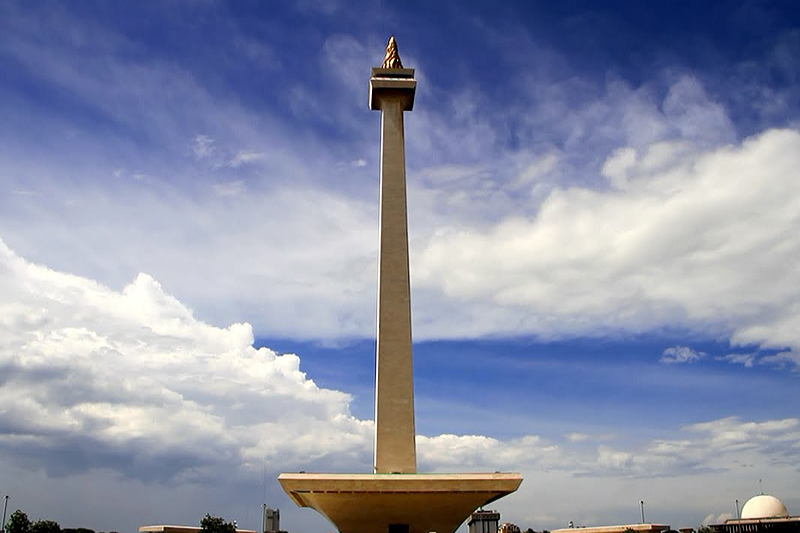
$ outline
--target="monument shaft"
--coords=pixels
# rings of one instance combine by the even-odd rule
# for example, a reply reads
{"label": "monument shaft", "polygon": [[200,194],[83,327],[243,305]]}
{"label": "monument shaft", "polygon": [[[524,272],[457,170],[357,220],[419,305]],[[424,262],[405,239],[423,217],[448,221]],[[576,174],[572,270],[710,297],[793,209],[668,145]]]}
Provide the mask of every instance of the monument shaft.
{"label": "monument shaft", "polygon": [[403,114],[404,95],[390,93],[377,98],[382,115],[380,198],[380,226],[377,351],[376,358],[376,424],[374,466],[375,473],[416,473],[413,372],[407,220],[404,131]]}

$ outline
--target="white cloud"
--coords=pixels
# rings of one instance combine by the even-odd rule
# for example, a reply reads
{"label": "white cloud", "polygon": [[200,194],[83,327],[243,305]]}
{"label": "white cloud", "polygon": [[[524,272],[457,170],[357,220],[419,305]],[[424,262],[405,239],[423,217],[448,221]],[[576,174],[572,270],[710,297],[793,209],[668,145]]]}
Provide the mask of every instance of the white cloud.
{"label": "white cloud", "polygon": [[679,132],[680,137],[686,139],[696,139],[708,142],[717,142],[719,131],[733,131],[734,127],[724,107],[718,103],[712,101],[699,81],[695,78],[687,76],[682,76],[671,85],[663,104],[664,114],[669,117]]}
{"label": "white cloud", "polygon": [[590,437],[588,434],[576,432],[573,432],[566,435],[567,439],[572,442],[580,442],[588,440]]}
{"label": "white cloud", "polygon": [[774,445],[787,445],[782,453],[792,455],[795,461],[800,459],[800,419],[792,418],[759,422],[748,422],[742,421],[737,417],[728,417],[708,422],[693,424],[686,427],[686,431],[705,436],[704,444],[708,445],[712,453],[722,453],[749,448],[758,449],[764,451],[768,450]]}
{"label": "white cloud", "polygon": [[[435,321],[438,334],[448,336],[527,332],[547,336],[603,333],[607,331],[643,332],[666,324],[704,332],[713,331],[730,334],[733,342],[800,349],[800,316],[793,287],[800,286],[800,273],[792,266],[800,255],[800,239],[796,230],[796,213],[800,211],[800,182],[794,177],[800,165],[800,134],[792,130],[773,130],[733,146],[689,152],[679,145],[654,145],[645,150],[627,175],[627,189],[603,191],[582,187],[552,190],[534,217],[509,215],[489,226],[444,226],[429,238],[421,254],[411,255],[417,289],[441,290],[446,301],[459,302],[457,306],[436,309],[437,316],[451,319]],[[420,322],[431,324],[426,316]]]}
{"label": "white cloud", "polygon": [[708,475],[725,472],[732,474],[743,466],[754,463],[768,469],[779,469],[786,465],[797,465],[800,460],[800,420],[793,418],[767,420],[759,422],[743,421],[736,416],[688,425],[681,429],[679,438],[657,438],[640,446],[633,446],[620,443],[597,446],[596,456],[578,455],[569,456],[576,471],[588,476],[611,476],[637,478],[644,476],[650,478],[680,476],[699,474]]}
{"label": "white cloud", "polygon": [[741,364],[745,367],[750,368],[753,366],[756,359],[756,354],[752,353],[734,353],[714,358],[718,360],[723,360],[733,364]]}
{"label": "white cloud", "polygon": [[[0,391],[3,458],[24,465],[27,478],[41,473],[67,479],[101,479],[113,485],[103,472],[122,474],[128,487],[144,482],[143,492],[152,493],[166,486],[180,494],[185,486],[201,486],[222,476],[232,483],[255,483],[263,469],[273,475],[281,470],[368,471],[373,422],[351,416],[349,394],[320,388],[301,369],[299,357],[254,347],[252,329],[246,323],[220,328],[204,323],[149,275],[141,274],[119,292],[92,281],[25,261],[0,242],[0,362],[4,381]],[[573,432],[558,443],[533,434],[505,440],[482,435],[417,436],[420,468],[427,471],[520,470],[526,479],[518,494],[500,503],[506,516],[546,516],[561,523],[574,518],[574,498],[587,502],[581,520],[599,520],[618,497],[640,497],[644,486],[668,499],[677,486],[691,486],[691,476],[701,473],[720,486],[750,475],[749,463],[768,473],[778,489],[795,481],[789,467],[800,462],[800,420],[795,418],[749,421],[733,417],[685,426],[677,439],[667,434],[640,444],[605,435],[599,447],[587,447],[590,434]],[[615,486],[613,497],[585,480],[589,477],[602,477],[603,486]]]}
{"label": "white cloud", "polygon": [[537,157],[521,172],[517,178],[517,184],[530,184],[542,180],[557,167],[559,160],[559,154],[553,152],[549,152]]}
{"label": "white cloud", "polygon": [[702,520],[701,525],[718,524],[724,523],[725,521],[733,518],[733,515],[730,513],[722,513],[717,515],[713,514],[709,514]]}
{"label": "white cloud", "polygon": [[[787,351],[786,364],[796,359],[800,314],[792,287],[800,285],[794,264],[800,249],[793,215],[798,209],[798,133],[774,129],[739,143],[725,110],[694,76],[672,75],[664,97],[648,83],[637,87],[609,75],[604,86],[587,89],[585,80],[560,81],[522,76],[519,96],[534,95],[507,108],[494,107],[476,86],[456,93],[429,86],[442,106],[417,108],[408,118],[409,195],[415,339],[493,335],[596,336],[677,328]],[[122,37],[99,29],[89,71],[83,57],[45,48],[35,37],[38,27],[30,21],[28,40],[13,52],[18,61],[84,98],[113,123],[138,126],[166,150],[167,156],[126,144],[126,161],[107,161],[108,154],[88,153],[81,169],[67,172],[59,153],[47,164],[30,155],[7,154],[11,165],[3,191],[30,190],[29,196],[6,194],[0,213],[4,240],[29,257],[118,287],[138,271],[148,271],[193,307],[201,318],[218,323],[249,321],[264,335],[328,338],[369,337],[374,329],[375,179],[359,175],[362,166],[337,164],[376,147],[376,114],[354,115],[348,104],[364,109],[365,75],[375,48],[345,35],[329,36],[316,59],[324,65],[337,64],[330,81],[339,81],[347,104],[333,117],[337,105],[305,112],[345,131],[343,152],[339,137],[310,138],[303,123],[244,108],[241,100],[213,98],[199,79],[165,60],[137,63],[114,55]],[[302,105],[319,105],[319,87],[300,84],[285,93],[299,92]],[[102,179],[117,168],[131,168],[130,175],[148,178],[125,186]],[[269,147],[269,156],[250,166],[263,152],[235,151],[241,146]],[[514,118],[518,148],[507,147],[509,118]],[[84,176],[80,190],[70,187],[73,173]]]}
{"label": "white cloud", "polygon": [[[337,455],[341,464],[358,465],[370,448],[372,422],[357,420],[349,414],[350,395],[320,388],[300,370],[298,356],[254,348],[252,328],[247,324],[234,324],[225,329],[204,324],[147,274],[141,274],[121,292],[115,292],[89,280],[25,262],[0,242],[0,291],[5,296],[0,305],[0,362],[4,369],[5,382],[0,392],[4,430],[0,443],[7,453],[35,457],[48,472],[113,467],[137,478],[188,481],[215,476],[221,469],[258,469],[279,459],[282,468],[309,463],[329,454]],[[58,459],[74,447],[99,451],[85,464],[68,464]]]}
{"label": "white cloud", "polygon": [[705,357],[706,353],[696,351],[688,347],[682,346],[676,346],[665,349],[660,359],[660,362],[669,364],[680,363],[688,363],[693,362]]}
{"label": "white cloud", "polygon": [[769,364],[777,366],[780,368],[784,368],[788,366],[796,372],[800,372],[800,352],[790,351],[785,351],[772,355],[764,356],[759,359],[759,362],[763,364]]}
{"label": "white cloud", "polygon": [[240,196],[247,190],[243,180],[233,180],[235,181],[224,183],[218,183],[213,185],[214,192],[219,196],[228,197]]}
{"label": "white cloud", "polygon": [[559,446],[547,443],[537,436],[526,436],[521,438],[502,441],[489,437],[477,435],[460,435],[444,434],[433,437],[417,436],[416,440],[422,464],[435,471],[444,471],[463,470],[473,471],[502,469],[531,468],[542,463],[550,464],[560,456]]}
{"label": "white cloud", "polygon": [[214,144],[214,139],[206,135],[197,134],[194,138],[192,149],[197,159],[202,159],[210,157],[214,152],[215,149]]}
{"label": "white cloud", "polygon": [[636,161],[636,150],[630,147],[625,147],[617,150],[605,160],[601,171],[602,175],[606,176],[615,187],[619,189],[624,189],[626,185],[628,172]]}
{"label": "white cloud", "polygon": [[233,168],[237,168],[245,164],[251,163],[262,160],[266,157],[266,154],[262,152],[245,150],[242,150],[237,152],[229,162],[229,166]]}

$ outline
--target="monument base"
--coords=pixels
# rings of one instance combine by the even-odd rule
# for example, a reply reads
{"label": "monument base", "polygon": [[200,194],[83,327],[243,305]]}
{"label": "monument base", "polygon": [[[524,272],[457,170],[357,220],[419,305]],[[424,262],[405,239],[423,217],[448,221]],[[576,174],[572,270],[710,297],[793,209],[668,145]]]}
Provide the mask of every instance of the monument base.
{"label": "monument base", "polygon": [[328,518],[341,533],[384,533],[401,530],[410,533],[453,533],[458,527],[475,509],[515,491],[522,481],[521,475],[514,473],[420,474],[345,474],[283,473],[277,480],[298,506],[313,508]]}

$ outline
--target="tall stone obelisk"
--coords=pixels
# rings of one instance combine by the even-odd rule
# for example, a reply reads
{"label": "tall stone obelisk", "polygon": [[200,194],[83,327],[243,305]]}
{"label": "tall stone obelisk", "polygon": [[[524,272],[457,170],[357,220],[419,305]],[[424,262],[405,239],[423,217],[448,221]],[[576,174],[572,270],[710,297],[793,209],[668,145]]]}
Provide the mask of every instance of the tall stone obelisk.
{"label": "tall stone obelisk", "polygon": [[473,510],[515,491],[523,480],[518,473],[494,473],[421,474],[416,472],[413,375],[406,197],[403,113],[412,109],[416,86],[413,69],[403,69],[395,40],[391,37],[382,67],[372,69],[370,81],[370,109],[381,110],[380,231],[377,352],[376,357],[376,420],[374,472],[370,474],[322,473],[283,473],[277,478],[296,505],[313,508],[327,517],[341,533],[453,533]]}
{"label": "tall stone obelisk", "polygon": [[416,85],[414,70],[402,68],[395,40],[391,37],[382,68],[373,68],[370,83],[370,109],[381,111],[380,219],[379,235],[378,328],[377,335],[374,473],[416,473],[413,371],[407,220],[404,129],[403,112],[412,110]]}

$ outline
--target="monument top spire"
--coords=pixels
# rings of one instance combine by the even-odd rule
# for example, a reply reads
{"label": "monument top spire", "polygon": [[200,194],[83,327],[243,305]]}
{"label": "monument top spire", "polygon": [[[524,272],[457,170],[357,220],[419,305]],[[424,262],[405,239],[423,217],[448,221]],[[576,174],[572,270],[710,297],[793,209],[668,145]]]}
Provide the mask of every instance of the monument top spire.
{"label": "monument top spire", "polygon": [[399,56],[397,45],[393,34],[389,39],[382,67],[388,69],[401,69],[403,68],[401,60]]}
{"label": "monument top spire", "polygon": [[416,84],[413,68],[404,68],[399,55],[395,37],[391,36],[388,42],[384,59],[382,66],[372,68],[372,74],[370,80],[370,90],[369,95],[370,109],[377,110],[382,110],[382,102],[395,102],[399,99],[403,111],[411,111],[413,107]]}

